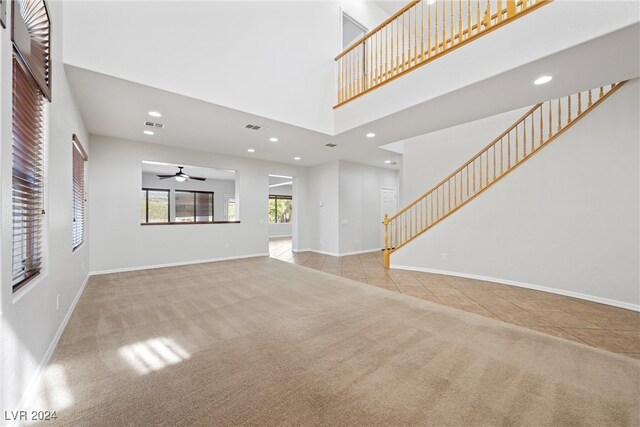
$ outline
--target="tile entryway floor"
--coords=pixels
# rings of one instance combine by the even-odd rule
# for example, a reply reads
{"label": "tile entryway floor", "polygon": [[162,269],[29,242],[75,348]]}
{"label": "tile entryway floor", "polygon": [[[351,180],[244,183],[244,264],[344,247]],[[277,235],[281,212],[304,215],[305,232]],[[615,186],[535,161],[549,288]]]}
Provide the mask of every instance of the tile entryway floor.
{"label": "tile entryway floor", "polygon": [[554,294],[483,281],[428,273],[384,269],[382,252],[377,252],[341,257],[334,257],[311,252],[301,252],[295,253],[291,251],[291,238],[270,239],[270,253],[271,257],[387,289],[510,323],[621,354],[640,359],[640,313],[606,305]]}

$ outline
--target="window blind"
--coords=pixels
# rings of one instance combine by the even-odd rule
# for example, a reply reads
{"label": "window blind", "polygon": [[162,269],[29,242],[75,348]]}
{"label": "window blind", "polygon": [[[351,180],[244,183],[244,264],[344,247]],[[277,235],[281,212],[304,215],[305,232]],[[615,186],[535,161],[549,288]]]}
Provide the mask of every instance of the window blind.
{"label": "window blind", "polygon": [[87,156],[75,133],[72,137],[73,146],[72,153],[72,210],[73,214],[72,231],[72,248],[75,249],[83,243],[85,231],[85,207],[86,203],[85,182],[85,164],[87,160]]}
{"label": "window blind", "polygon": [[42,265],[42,219],[43,213],[43,123],[44,97],[34,78],[18,58],[14,54],[13,63],[13,105],[12,109],[13,137],[12,204],[13,237],[12,260],[12,283],[14,292],[39,273]]}
{"label": "window blind", "polygon": [[195,193],[196,205],[196,222],[209,222],[213,221],[213,193],[208,193],[201,192]]}
{"label": "window blind", "polygon": [[214,219],[214,192],[176,190],[175,194],[176,212],[176,222],[212,222]]}
{"label": "window blind", "polygon": [[11,34],[14,48],[38,86],[47,99],[51,100],[51,72],[50,49],[50,23],[47,5],[44,0],[17,0],[12,2],[13,6],[12,32]]}

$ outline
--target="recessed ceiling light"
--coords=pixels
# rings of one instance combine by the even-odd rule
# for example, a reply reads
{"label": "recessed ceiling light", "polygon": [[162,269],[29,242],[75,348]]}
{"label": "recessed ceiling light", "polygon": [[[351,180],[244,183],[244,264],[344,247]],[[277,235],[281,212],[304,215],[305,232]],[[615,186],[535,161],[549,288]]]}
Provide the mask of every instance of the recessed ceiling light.
{"label": "recessed ceiling light", "polygon": [[255,151],[255,149],[251,148],[247,149],[247,152],[252,153],[256,152]]}
{"label": "recessed ceiling light", "polygon": [[156,111],[152,111],[148,112],[149,115],[153,117],[161,117],[162,115],[162,114]]}
{"label": "recessed ceiling light", "polygon": [[295,159],[293,160],[301,160],[301,157],[297,156],[293,158]]}
{"label": "recessed ceiling light", "polygon": [[367,133],[366,136],[368,138],[372,138],[376,136],[376,134],[371,132],[369,133]]}
{"label": "recessed ceiling light", "polygon": [[385,160],[384,163],[387,164],[391,164],[391,160]]}
{"label": "recessed ceiling light", "polygon": [[149,135],[154,135],[154,132],[149,130],[145,130],[144,132],[143,130],[144,134]]}
{"label": "recessed ceiling light", "polygon": [[536,79],[534,82],[535,85],[540,85],[545,84],[549,82],[553,79],[553,77],[548,75],[544,75]]}
{"label": "recessed ceiling light", "polygon": [[274,137],[269,138],[269,141],[272,142],[277,142],[279,141],[278,138]]}

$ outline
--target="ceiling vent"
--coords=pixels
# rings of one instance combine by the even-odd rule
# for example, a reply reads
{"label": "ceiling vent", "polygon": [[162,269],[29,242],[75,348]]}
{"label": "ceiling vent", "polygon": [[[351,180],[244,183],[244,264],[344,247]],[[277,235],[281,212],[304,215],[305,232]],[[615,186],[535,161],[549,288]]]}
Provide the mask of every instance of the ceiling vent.
{"label": "ceiling vent", "polygon": [[261,129],[261,126],[251,124],[247,124],[245,127],[245,128],[253,130],[257,130]]}
{"label": "ceiling vent", "polygon": [[338,145],[331,143],[326,144],[327,147],[333,148],[337,146]]}
{"label": "ceiling vent", "polygon": [[155,128],[163,129],[165,126],[164,124],[148,121],[147,121],[144,123],[146,127],[147,126]]}

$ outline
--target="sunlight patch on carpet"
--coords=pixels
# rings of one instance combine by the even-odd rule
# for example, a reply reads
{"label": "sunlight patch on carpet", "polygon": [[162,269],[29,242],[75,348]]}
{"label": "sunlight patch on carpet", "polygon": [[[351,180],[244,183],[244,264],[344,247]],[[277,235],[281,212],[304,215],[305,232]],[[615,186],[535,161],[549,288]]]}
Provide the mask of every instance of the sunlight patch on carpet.
{"label": "sunlight patch on carpet", "polygon": [[190,358],[190,354],[172,339],[164,337],[155,338],[121,347],[119,351],[120,356],[139,374],[142,375],[165,368],[167,366],[179,363]]}

